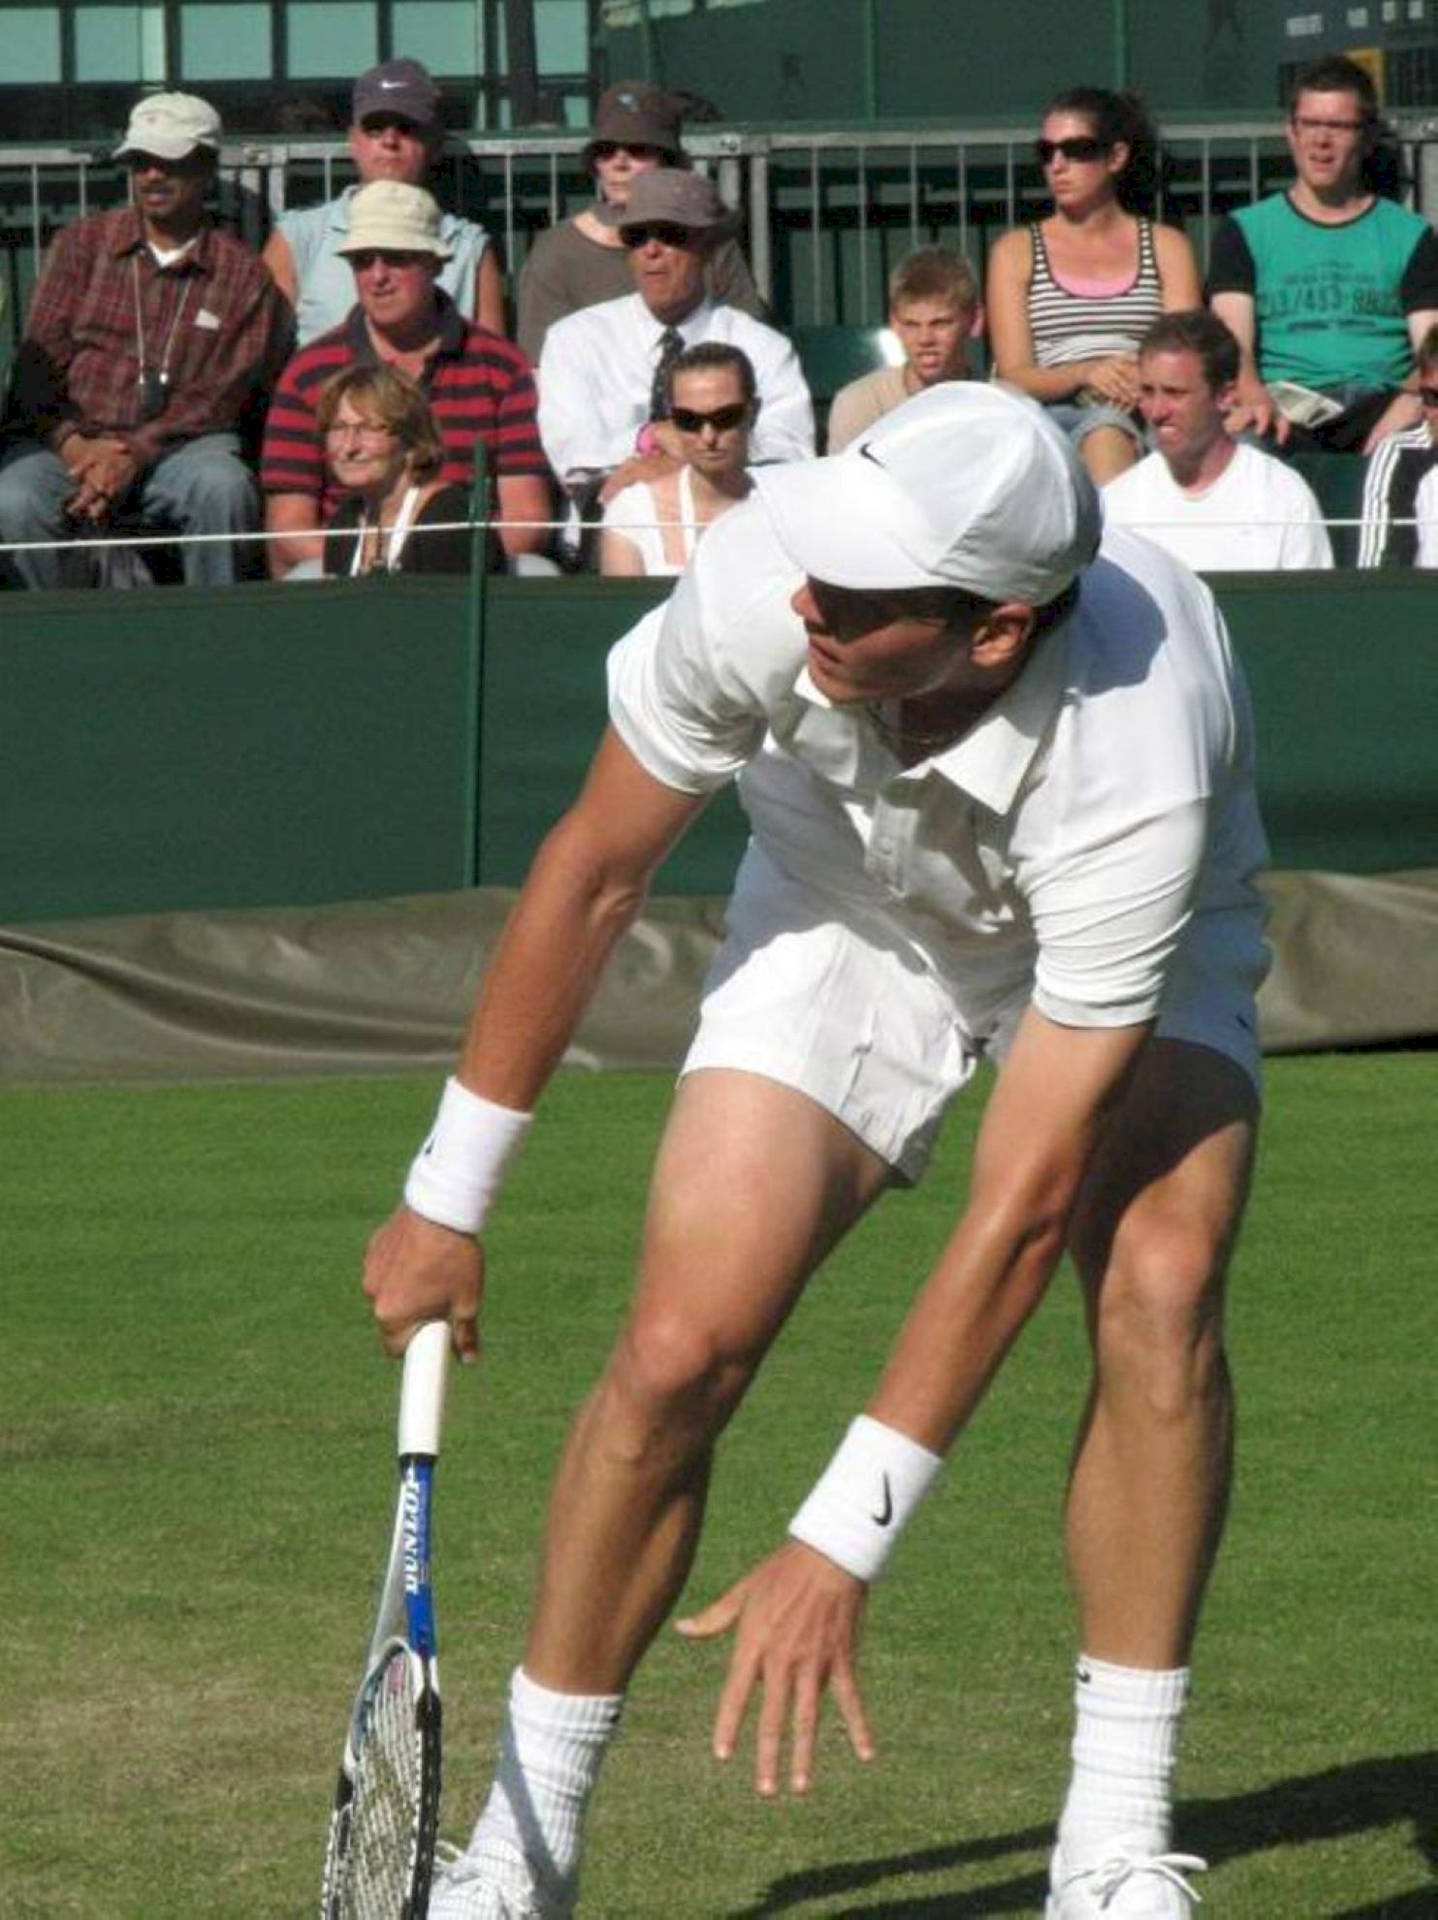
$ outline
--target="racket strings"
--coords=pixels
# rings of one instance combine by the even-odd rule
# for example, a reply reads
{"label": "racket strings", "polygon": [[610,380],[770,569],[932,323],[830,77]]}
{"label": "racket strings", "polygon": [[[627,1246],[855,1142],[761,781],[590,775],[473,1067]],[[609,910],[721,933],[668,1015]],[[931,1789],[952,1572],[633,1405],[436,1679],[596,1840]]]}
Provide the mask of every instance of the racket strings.
{"label": "racket strings", "polygon": [[416,1662],[406,1649],[397,1648],[373,1678],[361,1713],[349,1837],[349,1870],[342,1910],[344,1920],[390,1920],[404,1911],[410,1893],[423,1791],[423,1740],[417,1717],[419,1691]]}

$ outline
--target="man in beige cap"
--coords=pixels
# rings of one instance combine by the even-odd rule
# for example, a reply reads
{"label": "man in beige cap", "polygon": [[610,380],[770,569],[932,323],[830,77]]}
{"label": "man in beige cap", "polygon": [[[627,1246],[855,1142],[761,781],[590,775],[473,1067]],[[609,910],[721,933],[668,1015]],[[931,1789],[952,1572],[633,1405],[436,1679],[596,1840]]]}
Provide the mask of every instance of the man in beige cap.
{"label": "man in beige cap", "polygon": [[261,467],[270,542],[270,570],[277,576],[319,573],[324,528],[339,500],[328,474],[315,414],[319,390],[336,371],[358,362],[384,362],[409,375],[426,394],[444,445],[443,485],[472,482],[476,441],[485,445],[496,487],[501,542],[511,556],[539,551],[546,542],[551,507],[548,471],[538,437],[535,388],[528,362],[512,343],[463,316],[437,283],[440,268],[449,255],[438,206],[425,189],[404,182],[379,180],[362,187],[350,204],[348,230],[340,249],[351,265],[357,299],[344,322],[302,349],[284,369],[267,418]]}
{"label": "man in beige cap", "polygon": [[791,1524],[788,1543],[684,1631],[738,1633],[712,1746],[730,1757],[749,1695],[760,1690],[757,1791],[808,1790],[827,1688],[861,1759],[875,1751],[853,1666],[867,1589],[1069,1250],[1084,1291],[1095,1363],[1070,1485],[1067,1541],[1080,1618],[1073,1773],[1052,1866],[1051,1920],[1180,1920],[1192,1910],[1191,1858],[1170,1852],[1171,1784],[1196,1617],[1223,1523],[1233,1411],[1221,1330],[1224,1272],[1245,1199],[1258,1111],[1254,990],[1266,960],[1254,871],[1263,859],[1247,699],[1211,594],[1179,562],[1123,530],[1103,535],[1097,494],[1068,441],[1035,403],[990,383],[947,382],[908,400],[837,457],[758,470],[753,494],[712,526],[671,598],[620,640],[609,658],[610,724],[579,799],[539,852],[479,995],[459,1063],[397,1211],[370,1241],[365,1283],[388,1352],[429,1319],[449,1320],[458,1353],[473,1356],[484,1271],[478,1235],[541,1092],[656,869],[707,799],[737,778],[752,831],[654,1172],[634,1307],[561,1457],[535,1614],[511,1692],[494,1787],[467,1849],[438,1874],[430,1920],[569,1915],[576,1901],[583,1815],[632,1673],[680,1594],[695,1551],[715,1444],[811,1274],[886,1187],[918,1179],[947,1106],[985,1058],[997,1065],[962,1210],[862,1414]]}
{"label": "man in beige cap", "polygon": [[713,247],[733,223],[711,182],[685,169],[661,168],[636,177],[625,206],[606,215],[620,234],[628,255],[633,292],[573,313],[549,328],[539,366],[540,432],[551,467],[573,499],[602,504],[625,487],[678,470],[685,453],[667,426],[665,390],[669,369],[682,350],[707,340],[740,346],[755,369],[759,412],[750,455],[756,463],[802,459],[814,452],[814,419],[810,396],[793,347],[779,331],[712,297],[706,288],[705,267]]}
{"label": "man in beige cap", "polygon": [[[131,204],[80,220],[60,232],[47,255],[15,364],[15,409],[27,436],[0,472],[0,538],[14,542],[57,541],[107,525],[117,510],[137,505],[144,521],[198,536],[252,533],[259,520],[254,480],[241,459],[240,425],[281,362],[288,335],[287,310],[255,253],[212,224],[205,212],[221,139],[220,118],[207,101],[170,92],[137,103],[117,154],[131,170]],[[29,586],[85,585],[97,578],[94,547],[75,545],[14,555],[14,571]],[[225,585],[235,578],[236,550],[227,540],[213,539],[184,549],[185,578],[190,584]]]}

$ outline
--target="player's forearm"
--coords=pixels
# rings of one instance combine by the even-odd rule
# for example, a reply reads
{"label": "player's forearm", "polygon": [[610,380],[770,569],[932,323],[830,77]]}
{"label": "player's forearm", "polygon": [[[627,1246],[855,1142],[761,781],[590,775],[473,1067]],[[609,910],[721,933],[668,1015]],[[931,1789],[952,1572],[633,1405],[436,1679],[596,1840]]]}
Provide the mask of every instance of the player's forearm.
{"label": "player's forearm", "polygon": [[609,871],[588,858],[573,822],[563,820],[543,845],[502,935],[470,1021],[457,1073],[463,1085],[500,1105],[519,1110],[530,1110],[564,1053],[597,986],[610,953],[636,915],[645,895],[648,874]]}
{"label": "player's forearm", "polygon": [[892,1355],[867,1410],[873,1418],[895,1428],[938,1455],[945,1453],[974,1411],[1002,1361],[1043,1295],[1062,1254],[1067,1207],[1073,1187],[1056,1188],[1049,1204],[1020,1219],[1005,1211],[984,1220],[967,1213],[906,1318]]}

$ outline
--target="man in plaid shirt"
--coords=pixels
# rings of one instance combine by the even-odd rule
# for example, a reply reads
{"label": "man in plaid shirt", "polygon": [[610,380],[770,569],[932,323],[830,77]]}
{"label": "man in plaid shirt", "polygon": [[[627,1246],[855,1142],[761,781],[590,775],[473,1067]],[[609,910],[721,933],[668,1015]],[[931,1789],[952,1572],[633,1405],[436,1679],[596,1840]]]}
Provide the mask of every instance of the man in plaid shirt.
{"label": "man in plaid shirt", "polygon": [[[45,262],[15,366],[14,418],[24,437],[0,473],[0,540],[67,543],[10,557],[22,582],[35,588],[96,583],[96,549],[73,536],[106,526],[119,510],[137,508],[143,521],[189,534],[240,535],[259,527],[258,489],[241,456],[241,423],[282,365],[290,327],[289,311],[255,252],[211,224],[204,207],[215,173],[221,128],[216,110],[195,96],[161,93],[138,102],[116,157],[128,161],[133,188],[130,205],[74,222],[56,237]],[[236,548],[223,537],[183,549],[186,583],[221,586],[235,579]]]}

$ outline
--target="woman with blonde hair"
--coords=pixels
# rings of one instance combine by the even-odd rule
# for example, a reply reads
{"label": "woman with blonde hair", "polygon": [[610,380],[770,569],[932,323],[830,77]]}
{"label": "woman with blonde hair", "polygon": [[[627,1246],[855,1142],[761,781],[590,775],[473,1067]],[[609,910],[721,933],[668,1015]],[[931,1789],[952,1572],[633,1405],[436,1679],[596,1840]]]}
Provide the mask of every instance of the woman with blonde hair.
{"label": "woman with blonde hair", "polygon": [[1152,124],[1134,96],[1083,86],[1058,96],[1044,115],[1036,150],[1053,203],[1048,217],[1004,234],[990,253],[986,302],[994,374],[1047,406],[1070,434],[1094,479],[1100,485],[1135,463],[1145,449],[1138,400],[1137,342],[1161,313],[1195,308],[1203,303],[1199,275],[1191,247],[1183,234],[1151,219],[1158,185],[1158,139]]}
{"label": "woman with blonde hair", "polygon": [[[404,571],[408,573],[466,573],[471,565],[471,496],[467,486],[439,482],[444,453],[440,435],[424,394],[406,374],[386,364],[354,364],[335,374],[320,390],[315,411],[330,476],[346,494],[327,531],[323,572],[328,576]],[[489,534],[487,566],[492,571],[500,564],[497,543]]]}

